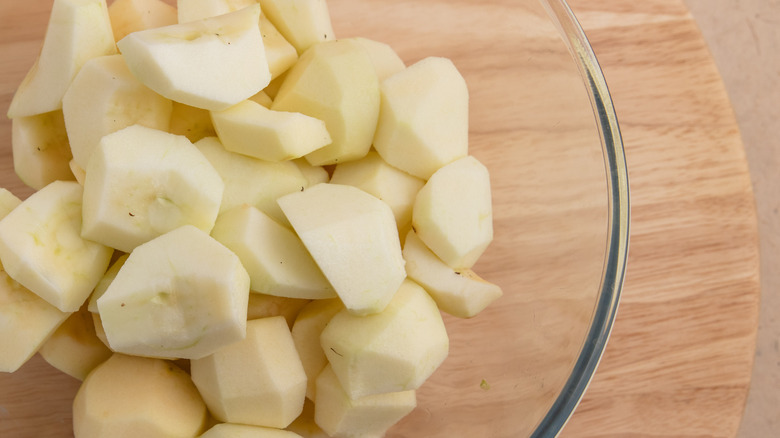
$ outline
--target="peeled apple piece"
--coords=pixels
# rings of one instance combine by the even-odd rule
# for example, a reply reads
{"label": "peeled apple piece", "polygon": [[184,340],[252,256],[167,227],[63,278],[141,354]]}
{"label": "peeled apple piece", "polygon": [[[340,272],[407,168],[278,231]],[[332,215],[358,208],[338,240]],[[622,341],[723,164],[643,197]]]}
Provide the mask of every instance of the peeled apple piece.
{"label": "peeled apple piece", "polygon": [[112,351],[97,337],[92,314],[83,306],[79,311],[72,314],[57,328],[40,348],[39,352],[44,360],[55,368],[79,380],[84,380],[89,373],[101,363],[111,357]]}
{"label": "peeled apple piece", "polygon": [[37,115],[61,109],[61,100],[70,84],[84,63],[90,58],[117,53],[105,0],[55,0],[52,5],[49,21],[40,54],[15,93],[7,114],[8,118],[13,118]]}
{"label": "peeled apple piece", "polygon": [[81,232],[84,237],[128,253],[139,245],[183,225],[192,225],[208,233],[214,226],[221,204],[224,185],[220,176],[203,154],[184,137],[138,125],[134,125],[103,137],[89,162],[84,185],[83,227]]}
{"label": "peeled apple piece", "polygon": [[69,317],[70,313],[62,312],[8,276],[5,271],[0,271],[0,352],[0,372],[15,372],[35,354],[53,332]]}
{"label": "peeled apple piece", "polygon": [[484,280],[469,268],[456,270],[448,266],[427,248],[413,230],[406,235],[403,251],[408,276],[425,288],[437,304],[440,310],[460,318],[470,318],[478,314],[494,301],[501,297],[503,293],[499,286]]}
{"label": "peeled apple piece", "polygon": [[272,428],[239,424],[223,423],[215,425],[198,438],[303,438],[294,432]]}
{"label": "peeled apple piece", "polygon": [[406,67],[403,61],[390,45],[382,42],[363,37],[355,37],[351,38],[365,48],[369,55],[380,82],[388,77],[405,69]]}
{"label": "peeled apple piece", "polygon": [[245,204],[220,215],[211,234],[218,241],[234,252],[239,258],[249,274],[253,291],[271,295],[291,298],[312,299],[335,298],[336,294],[298,237],[294,232],[276,222],[267,215],[256,208]]}
{"label": "peeled apple piece", "polygon": [[142,83],[166,98],[188,105],[213,111],[225,109],[259,92],[270,82],[271,76],[259,27],[260,5],[254,5],[235,12],[206,19],[136,32],[128,35],[117,44],[130,70]]}
{"label": "peeled apple piece", "polygon": [[196,359],[209,355],[227,345],[244,339],[246,332],[246,319],[249,288],[249,277],[236,255],[205,233],[190,224],[165,234],[135,248],[105,292],[97,301],[99,313],[111,348],[116,352],[149,357]]}
{"label": "peeled apple piece", "polygon": [[278,203],[307,249],[348,310],[357,315],[364,315],[380,312],[385,308],[406,276],[396,224],[391,210],[386,204],[370,194],[351,186],[334,184],[318,184],[303,191],[290,194],[279,198]]}
{"label": "peeled apple piece", "polygon": [[178,19],[178,23],[186,23],[226,14],[232,12],[257,4],[257,0],[176,0],[176,7]]}
{"label": "peeled apple piece", "polygon": [[285,428],[301,413],[305,399],[306,377],[285,320],[282,316],[250,320],[246,328],[246,339],[226,346],[213,354],[191,362],[192,379],[202,395],[212,414],[218,421],[268,427]]}
{"label": "peeled apple piece", "polygon": [[380,106],[379,83],[374,67],[367,52],[359,43],[349,40],[338,40],[318,43],[302,54],[298,61],[285,75],[285,79],[275,96],[271,110],[297,112],[324,121],[332,140],[330,144],[306,155],[306,159],[313,165],[334,164],[360,158],[366,155],[370,149],[376,126]]}
{"label": "peeled apple piece", "polygon": [[188,374],[170,361],[115,354],[100,365],[84,380],[75,397],[73,405],[73,429],[75,438],[107,437],[118,438],[162,437],[171,438],[191,438],[198,435],[204,428],[207,420],[207,409]]}
{"label": "peeled apple piece", "polygon": [[128,68],[122,55],[112,55],[94,58],[86,62],[74,80],[63,98],[63,114],[74,162],[82,168],[86,169],[91,156],[103,136],[136,124],[160,130],[167,130],[170,123],[172,102],[146,87],[134,77]]}
{"label": "peeled apple piece", "polygon": [[449,340],[440,312],[435,303],[423,288],[410,280],[405,280],[385,310],[377,314],[365,316],[356,316],[344,310],[336,314],[325,327],[320,338],[322,348],[341,385],[352,400],[374,394],[418,389],[447,357],[449,350]]}
{"label": "peeled apple piece", "polygon": [[468,156],[441,168],[432,176],[418,193],[413,209],[413,227],[419,237],[445,264],[455,269],[471,268],[493,240],[492,202],[489,173],[486,167],[473,156]]}
{"label": "peeled apple piece", "polygon": [[382,437],[387,430],[407,415],[417,406],[416,393],[412,390],[375,394],[353,399],[349,397],[342,387],[331,366],[329,364],[320,374],[316,380],[315,421],[330,437],[339,438],[364,437]]}
{"label": "peeled apple piece", "polygon": [[209,161],[217,171],[225,184],[220,211],[222,213],[244,204],[248,204],[254,206],[271,217],[282,225],[289,226],[289,222],[277,203],[278,198],[289,193],[298,192],[309,186],[309,182],[293,162],[270,162],[227,151],[216,137],[206,137],[194,144]]}
{"label": "peeled apple piece", "polygon": [[374,148],[391,165],[422,179],[426,180],[441,167],[468,154],[468,89],[465,81],[450,59],[438,57],[428,57],[385,79],[381,85],[381,108],[374,139]]}
{"label": "peeled apple piece", "polygon": [[310,47],[321,41],[333,40],[335,37],[326,0],[259,0],[263,12],[283,36],[288,41],[293,45],[300,55]]}
{"label": "peeled apple piece", "polygon": [[69,141],[66,130],[62,110],[57,110],[48,113],[12,119],[12,153],[15,172],[24,183],[34,189],[39,190],[55,180],[75,180],[69,164],[72,157]]}
{"label": "peeled apple piece", "polygon": [[344,305],[337,299],[328,299],[326,300],[314,300],[307,304],[298,314],[292,327],[291,333],[308,379],[306,397],[311,400],[315,400],[315,382],[318,375],[328,363],[325,355],[320,344],[320,336],[325,327],[334,315],[344,309]]}
{"label": "peeled apple piece", "polygon": [[0,221],[0,257],[7,273],[15,280],[63,312],[76,312],[86,300],[108,266],[113,250],[107,246],[82,238],[82,187],[76,182],[55,181],[32,195]]}
{"label": "peeled apple piece", "polygon": [[225,110],[212,112],[211,117],[218,136],[224,147],[230,151],[269,161],[283,161],[299,158],[331,143],[331,138],[323,121],[300,113],[271,110],[252,100],[246,100]]}
{"label": "peeled apple piece", "polygon": [[115,41],[119,41],[129,34],[138,31],[165,26],[172,25],[177,23],[177,9],[161,0],[115,0],[108,6],[108,11],[113,31]]}

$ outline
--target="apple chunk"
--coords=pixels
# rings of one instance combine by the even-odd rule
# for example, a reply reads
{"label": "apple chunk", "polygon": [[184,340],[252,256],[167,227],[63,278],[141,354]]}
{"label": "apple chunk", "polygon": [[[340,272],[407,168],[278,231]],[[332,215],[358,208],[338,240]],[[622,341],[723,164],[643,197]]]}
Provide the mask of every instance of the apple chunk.
{"label": "apple chunk", "polygon": [[448,266],[427,248],[413,230],[407,234],[403,250],[403,254],[406,261],[406,269],[409,277],[420,284],[431,296],[441,310],[454,316],[462,318],[469,318],[476,315],[487,307],[491,303],[502,296],[502,291],[500,287],[484,280],[469,268],[456,270]]}
{"label": "apple chunk", "polygon": [[315,299],[334,298],[336,294],[298,237],[289,229],[279,224],[256,208],[245,204],[220,215],[212,232],[214,238],[237,254],[250,276],[252,290],[260,293],[291,298]]}
{"label": "apple chunk", "polygon": [[492,212],[492,204],[489,174],[487,168],[471,155],[444,166],[435,173],[418,193],[413,209],[413,227],[421,240],[445,263],[453,269],[471,268],[493,239]]}
{"label": "apple chunk", "polygon": [[122,55],[112,55],[94,58],[85,63],[63,98],[63,114],[74,162],[80,167],[86,169],[91,155],[103,136],[135,124],[166,131],[170,123],[172,107],[171,101],[152,91],[137,80],[128,69]]}
{"label": "apple chunk", "polygon": [[144,84],[161,95],[177,102],[209,110],[222,110],[252,96],[268,85],[271,77],[259,26],[260,8],[258,4],[234,12],[201,20],[135,32],[120,40],[117,44],[133,74]]}
{"label": "apple chunk", "polygon": [[301,157],[331,143],[331,138],[323,121],[300,113],[271,110],[252,100],[246,100],[225,110],[212,112],[211,117],[218,136],[226,149],[230,151],[270,161],[283,161]]}
{"label": "apple chunk", "polygon": [[440,312],[435,303],[423,288],[410,280],[405,280],[386,309],[380,313],[367,316],[357,316],[343,310],[336,314],[326,326],[320,337],[322,348],[338,379],[350,399],[355,400],[369,395],[418,389],[448,356],[449,340]]}
{"label": "apple chunk", "polygon": [[305,156],[312,165],[333,164],[363,157],[369,151],[376,127],[380,104],[379,83],[373,64],[366,50],[358,42],[347,40],[338,40],[316,44],[302,54],[297,63],[286,73],[284,81],[274,99],[271,109],[277,111],[297,112],[324,121],[332,140],[330,144]]}
{"label": "apple chunk", "polygon": [[203,429],[207,420],[207,411],[204,403],[186,372],[168,361],[115,354],[97,367],[84,381],[76,394],[73,405],[73,429],[75,437],[105,437],[122,438],[149,437],[190,438],[198,435]]}
{"label": "apple chunk", "polygon": [[223,348],[211,355],[191,362],[192,378],[214,417],[220,421],[278,428],[285,428],[301,413],[305,398],[306,378],[286,322],[282,316],[252,320],[248,322],[246,339]]}
{"label": "apple chunk", "polygon": [[236,255],[205,233],[190,224],[176,229],[135,248],[105,292],[96,302],[111,349],[121,353],[152,357],[193,359],[206,356],[226,345],[244,339],[246,331],[246,318],[249,289],[249,277]]}
{"label": "apple chunk", "polygon": [[153,238],[186,224],[193,225],[207,232],[212,229],[220,208],[224,184],[217,172],[199,150],[184,137],[138,125],[134,125],[103,137],[89,163],[84,184],[83,236],[87,238],[126,252]]}
{"label": "apple chunk", "polygon": [[349,311],[361,315],[379,312],[385,308],[406,276],[396,224],[391,210],[386,204],[370,194],[351,186],[324,183],[279,198],[278,203],[306,247]]}
{"label": "apple chunk", "polygon": [[70,167],[72,156],[62,111],[58,110],[48,113],[12,119],[12,153],[15,172],[25,184],[35,189],[39,190],[55,180],[75,180]]}
{"label": "apple chunk", "polygon": [[302,53],[319,42],[334,39],[334,33],[326,0],[259,0],[264,13],[284,37],[288,41],[294,46],[298,53]]}
{"label": "apple chunk", "polygon": [[426,180],[439,168],[468,154],[468,89],[464,79],[449,58],[428,57],[385,79],[381,86],[381,109],[374,139],[374,146],[383,159],[393,166]]}
{"label": "apple chunk", "polygon": [[177,9],[161,0],[115,0],[108,6],[108,11],[115,41],[119,41],[129,34],[138,31],[165,26],[172,25],[177,23]]}
{"label": "apple chunk", "polygon": [[52,6],[45,37],[39,56],[14,95],[8,111],[8,117],[12,118],[37,115],[61,109],[61,100],[73,79],[87,60],[94,57],[117,53],[105,0],[55,0]]}
{"label": "apple chunk", "polygon": [[82,188],[77,182],[55,181],[32,195],[0,221],[0,258],[8,275],[63,312],[76,312],[89,296],[108,266],[113,250],[107,246],[82,238]]}

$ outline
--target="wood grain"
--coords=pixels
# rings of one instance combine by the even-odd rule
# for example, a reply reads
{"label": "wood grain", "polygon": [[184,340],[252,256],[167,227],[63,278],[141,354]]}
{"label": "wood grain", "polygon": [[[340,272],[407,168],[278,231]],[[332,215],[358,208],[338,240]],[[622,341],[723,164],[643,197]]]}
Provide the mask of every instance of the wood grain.
{"label": "wood grain", "polygon": [[[606,212],[604,170],[587,99],[568,55],[535,1],[364,1],[330,0],[331,13],[338,36],[364,35],[390,43],[408,64],[428,55],[451,57],[466,78],[471,94],[471,151],[491,169],[497,237],[476,271],[503,286],[506,296],[478,318],[465,321],[448,318],[452,356],[419,393],[419,408],[388,435],[394,437],[431,436],[521,436],[528,433],[556,396],[583,341],[601,272]],[[562,436],[589,437],[728,437],[736,432],[749,381],[757,318],[758,264],[755,214],[746,163],[736,124],[720,79],[692,19],[678,0],[650,0],[640,3],[611,0],[571,0],[606,73],[623,131],[632,185],[632,243],[623,300],[608,349],[589,390]],[[0,375],[0,437],[71,437],[69,404],[79,382],[57,373],[37,356],[14,375]],[[0,112],[5,112],[14,90],[37,53],[51,1],[0,2]],[[0,124],[0,184],[24,196],[29,193],[13,174],[10,158],[10,123],[3,118]]]}

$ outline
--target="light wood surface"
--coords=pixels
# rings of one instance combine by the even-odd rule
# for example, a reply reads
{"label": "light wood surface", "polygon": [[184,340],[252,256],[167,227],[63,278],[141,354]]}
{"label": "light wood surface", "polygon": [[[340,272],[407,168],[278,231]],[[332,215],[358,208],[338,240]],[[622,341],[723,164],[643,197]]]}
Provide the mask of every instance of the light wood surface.
{"label": "light wood surface", "polygon": [[[620,309],[608,349],[586,395],[562,436],[591,437],[658,436],[731,437],[737,430],[749,383],[758,314],[758,253],[755,210],[745,158],[734,115],[717,71],[695,24],[679,0],[624,2],[613,0],[571,0],[571,4],[587,32],[607,77],[621,124],[627,154],[632,191],[632,236],[629,268]],[[51,371],[37,355],[30,364],[1,383],[19,393],[0,394],[4,400],[18,398],[14,417],[0,409],[0,430],[13,437],[68,436],[69,400],[79,383]],[[29,65],[31,51],[37,51],[50,1],[3,2],[0,16],[15,16],[1,27],[0,110],[5,111],[11,93]],[[514,405],[479,410],[480,400],[517,394],[507,368],[526,358],[509,355],[505,362],[494,360],[482,371],[493,389],[483,392],[477,384],[466,395],[475,397],[469,408],[478,411],[485,424],[505,422],[511,416],[536,415]],[[480,98],[509,99],[514,95],[475,95],[476,114],[489,114],[471,121],[480,156],[496,167],[504,160],[486,146],[500,128],[514,122],[506,115],[489,129],[483,127],[496,115],[480,105]],[[12,176],[9,153],[10,124],[0,122],[0,181],[20,191],[22,186]],[[502,284],[542,279],[508,273],[512,262],[533,262],[516,257],[484,267],[485,276]],[[518,215],[511,192],[523,187],[521,182],[501,182],[498,206],[508,215],[498,218],[498,231]],[[409,424],[437,425],[448,430],[450,436],[484,436],[464,433],[466,424],[444,422],[428,410],[410,418]],[[551,211],[539,210],[532,219],[542,232],[535,245],[548,246],[562,235],[547,224]],[[572,142],[583,133],[581,126],[552,113],[535,116],[549,117],[548,125],[569,129],[562,139]],[[484,318],[457,325],[452,342],[456,346],[472,338],[463,334],[486,329],[490,322]],[[570,311],[548,315],[575,326],[587,323],[581,306],[563,306]],[[478,64],[463,66],[467,81],[486,80],[481,68],[499,59],[485,57]],[[573,210],[587,226],[599,224],[598,203]],[[559,153],[564,167],[594,159],[591,155],[573,156],[563,144]],[[438,8],[418,16],[424,21],[451,18],[443,1]],[[413,41],[404,41],[399,51],[407,62],[421,56]],[[513,252],[509,240],[491,247],[490,262]],[[593,266],[578,266],[582,275],[566,279],[571,283],[592,281]],[[432,388],[441,391],[458,396],[452,382],[434,378]],[[586,244],[578,253],[567,254],[566,263],[595,257]],[[498,305],[490,313],[507,321],[519,316]],[[548,355],[552,344],[538,340],[525,347]],[[541,179],[558,168],[528,169],[528,174]],[[506,4],[496,0],[479,5],[495,12]],[[446,41],[427,42],[426,49],[448,48]],[[544,209],[544,201],[529,195],[525,202]],[[364,9],[347,18],[333,18],[343,24],[368,12]],[[488,30],[499,34],[513,23],[501,23]],[[528,96],[555,91],[543,88],[525,91]],[[502,57],[514,55],[518,47],[508,44]],[[527,308],[529,320],[546,308]],[[467,375],[456,384],[473,385],[474,376]],[[547,75],[556,71],[555,58],[549,58]],[[396,436],[415,436],[410,425]],[[582,229],[571,228],[565,236],[574,239]],[[548,253],[544,262],[553,262],[557,253]],[[471,350],[455,348],[455,357]],[[555,386],[554,377],[539,383]],[[482,17],[475,8],[474,23]],[[23,384],[37,378],[37,386]],[[535,132],[533,127],[525,127],[526,134]],[[594,190],[586,185],[580,194]],[[556,374],[565,376],[565,365]]]}

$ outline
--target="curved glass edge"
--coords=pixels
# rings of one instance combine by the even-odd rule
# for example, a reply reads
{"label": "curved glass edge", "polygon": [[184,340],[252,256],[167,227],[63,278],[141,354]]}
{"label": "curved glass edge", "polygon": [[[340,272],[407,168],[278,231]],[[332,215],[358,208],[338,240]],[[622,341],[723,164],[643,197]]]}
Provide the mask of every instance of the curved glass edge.
{"label": "curved glass edge", "polygon": [[628,175],[623,144],[616,115],[605,78],[582,28],[565,0],[539,0],[558,29],[562,38],[579,69],[589,93],[605,160],[608,194],[608,230],[605,261],[601,280],[599,300],[596,304],[592,323],[572,373],[554,403],[531,436],[535,438],[558,436],[582,398],[600,361],[609,338],[617,311],[625,275],[629,243],[630,208]]}

